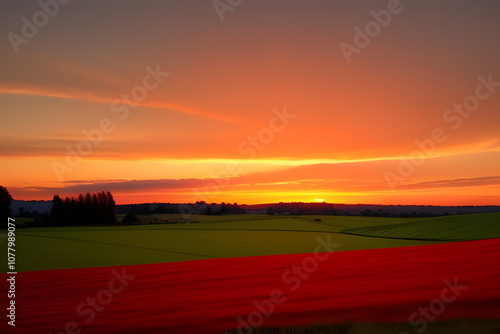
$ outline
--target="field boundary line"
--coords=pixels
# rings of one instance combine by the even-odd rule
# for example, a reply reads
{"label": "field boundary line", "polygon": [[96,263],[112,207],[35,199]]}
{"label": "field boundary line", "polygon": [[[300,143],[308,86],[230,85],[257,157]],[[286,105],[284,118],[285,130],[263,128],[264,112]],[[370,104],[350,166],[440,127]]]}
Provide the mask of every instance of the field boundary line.
{"label": "field boundary line", "polygon": [[128,245],[118,244],[106,242],[98,241],[93,241],[71,238],[60,237],[48,236],[44,236],[28,234],[22,234],[25,236],[37,237],[42,238],[49,238],[65,240],[77,241],[90,243],[110,245],[113,246],[125,247],[141,249],[148,250],[159,251],[164,252],[181,254],[186,255],[196,256],[208,258],[214,258],[212,259],[218,258],[212,256],[193,253],[184,252],[160,249],[144,247]]}

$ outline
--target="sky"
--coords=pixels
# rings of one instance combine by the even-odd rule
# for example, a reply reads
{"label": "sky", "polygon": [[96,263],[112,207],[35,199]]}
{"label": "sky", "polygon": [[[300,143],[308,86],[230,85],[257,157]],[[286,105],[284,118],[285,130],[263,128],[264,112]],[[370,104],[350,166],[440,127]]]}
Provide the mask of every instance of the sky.
{"label": "sky", "polygon": [[53,195],[75,196],[82,192],[112,191],[117,203],[168,202],[234,202],[251,204],[287,201],[380,204],[454,205],[500,205],[500,42],[500,3],[494,0],[286,1],[271,0],[113,1],[25,1],[6,0],[0,3],[0,103],[0,182],[18,200],[51,200]]}

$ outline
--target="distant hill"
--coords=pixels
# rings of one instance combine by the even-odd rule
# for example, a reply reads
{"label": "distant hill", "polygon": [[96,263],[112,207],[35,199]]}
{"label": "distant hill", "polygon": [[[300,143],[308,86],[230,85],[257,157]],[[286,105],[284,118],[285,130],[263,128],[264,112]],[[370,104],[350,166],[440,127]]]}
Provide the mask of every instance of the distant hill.
{"label": "distant hill", "polygon": [[[187,213],[191,213],[208,214],[208,207],[211,214],[243,214],[247,213],[266,214],[269,207],[271,207],[274,214],[309,215],[334,215],[397,216],[436,216],[481,213],[500,212],[500,206],[463,206],[385,205],[359,204],[349,204],[313,203],[293,202],[291,203],[274,203],[250,205],[218,204],[207,204],[203,206],[191,204],[161,203],[125,204],[116,206],[118,214],[122,214],[127,213],[133,210],[138,214],[145,214],[154,213],[163,214],[167,213],[178,214],[185,213],[187,208],[191,208],[194,210]],[[14,216],[20,216],[20,211],[43,214],[45,212],[50,213],[52,206],[52,201],[30,201],[14,200],[11,205],[12,211]]]}
{"label": "distant hill", "polygon": [[496,212],[500,212],[500,206],[456,206],[394,205],[351,204],[306,203],[281,203],[263,204],[242,206],[248,211],[253,211],[253,213],[266,213],[268,208],[272,207],[275,214],[325,214],[348,215],[385,216],[414,216],[425,215],[432,216],[466,214]]}
{"label": "distant hill", "polygon": [[52,201],[38,201],[32,200],[34,201],[13,200],[11,206],[12,212],[14,216],[21,216],[20,210],[22,210],[24,213],[29,212],[33,213],[36,210],[35,214],[39,213],[42,214],[46,212],[50,213],[52,206]]}

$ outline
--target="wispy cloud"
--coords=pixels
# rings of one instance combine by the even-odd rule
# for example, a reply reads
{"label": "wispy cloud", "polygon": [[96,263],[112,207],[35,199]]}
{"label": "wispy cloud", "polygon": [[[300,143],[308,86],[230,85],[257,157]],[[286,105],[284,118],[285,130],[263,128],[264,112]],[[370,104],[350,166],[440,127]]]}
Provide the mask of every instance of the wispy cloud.
{"label": "wispy cloud", "polygon": [[[97,96],[92,93],[79,90],[71,92],[55,89],[50,89],[43,87],[35,87],[20,86],[16,87],[0,87],[0,94],[19,95],[26,95],[70,99],[96,103],[111,104],[120,96],[106,96],[108,97]],[[179,104],[166,101],[156,101],[152,102],[148,101],[134,103],[140,107],[151,108],[195,116],[203,118],[232,123],[250,122],[254,122],[245,118],[219,113],[212,111],[203,110]]]}
{"label": "wispy cloud", "polygon": [[[158,192],[187,194],[194,193],[194,189],[203,189],[212,179],[190,178],[192,179],[166,179],[144,180],[108,180],[104,181],[88,180],[79,180],[69,181],[58,187],[20,187],[12,189],[14,193],[25,196],[30,194],[45,195],[47,199],[56,194],[62,194],[72,196],[82,193],[109,190],[119,197],[120,194],[147,193]],[[352,192],[360,193],[364,192],[385,191],[384,181],[363,181],[335,179],[309,179],[262,183],[257,181],[248,183],[249,176],[244,177],[233,177],[223,191],[230,193],[236,190],[240,192],[253,192],[257,191],[270,192],[297,191]],[[488,186],[500,184],[500,176],[489,176],[446,180],[436,180],[425,182],[410,182],[400,186],[401,190],[447,189],[445,188]]]}

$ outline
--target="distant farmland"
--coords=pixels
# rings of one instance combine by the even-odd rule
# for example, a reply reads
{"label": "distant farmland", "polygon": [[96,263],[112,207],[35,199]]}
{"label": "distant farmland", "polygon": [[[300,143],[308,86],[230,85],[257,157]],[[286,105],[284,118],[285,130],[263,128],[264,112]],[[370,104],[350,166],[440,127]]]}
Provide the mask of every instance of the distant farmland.
{"label": "distant farmland", "polygon": [[[154,224],[123,226],[85,227],[58,227],[18,229],[17,236],[19,245],[18,250],[18,270],[23,271],[157,263],[231,257],[311,253],[317,245],[317,238],[330,235],[333,242],[340,244],[338,251],[425,245],[447,241],[456,241],[500,237],[500,213],[490,213],[442,217],[416,218],[351,217],[337,216],[278,216],[260,215],[192,216],[200,223],[192,224]],[[179,215],[150,215],[141,217],[146,220],[175,218]]]}
{"label": "distant farmland", "polygon": [[500,213],[484,213],[486,214],[465,215],[431,218],[421,220],[417,220],[403,224],[399,224],[379,226],[371,226],[353,229],[348,229],[342,230],[342,233],[375,237],[402,239],[419,240],[454,241],[474,240],[500,237]]}

